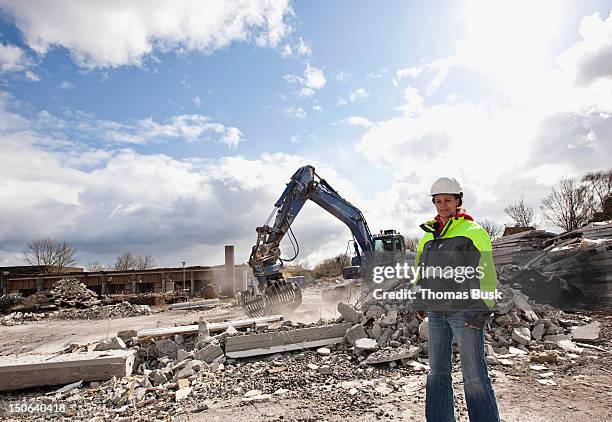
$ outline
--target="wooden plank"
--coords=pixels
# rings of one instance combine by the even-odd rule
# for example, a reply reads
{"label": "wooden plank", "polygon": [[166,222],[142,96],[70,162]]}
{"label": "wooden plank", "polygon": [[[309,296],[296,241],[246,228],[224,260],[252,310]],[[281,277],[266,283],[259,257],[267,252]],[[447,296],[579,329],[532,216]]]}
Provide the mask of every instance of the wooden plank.
{"label": "wooden plank", "polygon": [[[169,337],[178,334],[198,334],[198,324],[194,325],[180,326],[174,327],[147,329],[141,330],[137,332],[138,340],[153,338]],[[237,328],[247,327],[256,324],[267,323],[281,321],[284,317],[281,315],[271,315],[271,316],[238,320],[234,321],[228,321],[217,323],[208,323],[207,325],[210,332],[224,331],[230,326]]]}
{"label": "wooden plank", "polygon": [[315,347],[320,341],[333,339],[344,338],[345,333],[352,325],[352,323],[342,323],[329,325],[290,330],[277,331],[266,333],[243,335],[228,337],[225,343],[225,352],[228,357],[230,352],[241,352],[249,350],[257,350],[257,354],[276,353],[269,350],[276,350],[280,347],[289,346],[296,348],[286,350],[296,350],[300,348],[308,348],[304,345],[311,344],[316,344],[308,347]]}
{"label": "wooden plank", "polygon": [[39,386],[59,385],[72,383],[80,380],[87,381],[103,381],[111,379],[113,376],[120,377],[131,375],[136,352],[135,350],[112,350],[101,352],[85,352],[54,355],[12,355],[0,357],[0,391],[8,391]]}

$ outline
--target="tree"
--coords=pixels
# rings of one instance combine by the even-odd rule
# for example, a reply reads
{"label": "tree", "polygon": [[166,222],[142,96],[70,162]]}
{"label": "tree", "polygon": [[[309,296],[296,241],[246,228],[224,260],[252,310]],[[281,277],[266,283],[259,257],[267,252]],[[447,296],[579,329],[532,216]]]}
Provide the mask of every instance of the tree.
{"label": "tree", "polygon": [[137,256],[130,251],[125,251],[117,257],[115,262],[112,268],[118,271],[135,270],[142,270],[146,269],[151,268],[155,265],[153,257],[151,255]]}
{"label": "tree", "polygon": [[515,225],[523,227],[529,227],[533,225],[534,212],[533,208],[522,199],[518,203],[510,205],[504,209],[505,213],[515,222]]}
{"label": "tree", "polygon": [[591,196],[590,200],[592,209],[590,213],[594,213],[598,211],[607,197],[612,195],[612,170],[596,172],[589,173],[582,177],[581,182],[587,189]]}
{"label": "tree", "polygon": [[107,267],[103,264],[100,263],[96,261],[95,261],[88,263],[88,272],[97,272],[106,271],[107,269]]}
{"label": "tree", "polygon": [[77,263],[78,262],[75,256],[76,250],[70,243],[52,238],[46,238],[29,241],[23,253],[25,259],[31,266],[40,266],[43,273],[49,273],[54,272],[61,273],[63,269]]}
{"label": "tree", "polygon": [[479,224],[487,233],[491,239],[492,240],[496,240],[494,239],[498,238],[502,231],[502,226],[490,221],[485,219],[485,220],[480,221]]}
{"label": "tree", "polygon": [[591,203],[592,197],[587,185],[579,182],[575,179],[569,178],[563,178],[558,187],[553,187],[550,194],[541,202],[541,209],[545,219],[556,226],[567,231],[571,231],[588,224],[593,211]]}
{"label": "tree", "polygon": [[324,260],[313,268],[313,276],[317,279],[323,277],[332,277],[341,275],[343,268],[351,265],[351,258],[346,254],[342,254],[335,257],[326,259]]}
{"label": "tree", "polygon": [[413,252],[416,252],[419,244],[420,239],[417,237],[410,236],[412,237],[405,237],[405,244],[406,250]]}

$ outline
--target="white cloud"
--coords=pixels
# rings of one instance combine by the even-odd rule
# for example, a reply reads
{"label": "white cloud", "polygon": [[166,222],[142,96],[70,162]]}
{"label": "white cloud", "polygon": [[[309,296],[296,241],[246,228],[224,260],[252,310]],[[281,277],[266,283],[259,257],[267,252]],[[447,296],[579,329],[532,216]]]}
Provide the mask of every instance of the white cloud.
{"label": "white cloud", "polygon": [[312,49],[310,44],[301,37],[299,37],[298,42],[295,44],[288,43],[284,44],[281,48],[281,55],[284,57],[288,57],[293,56],[297,57],[302,56],[308,56],[312,55]]}
{"label": "white cloud", "polygon": [[347,82],[352,78],[352,74],[348,72],[343,71],[339,71],[335,76],[335,79],[340,82]]}
{"label": "white cloud", "polygon": [[290,137],[290,142],[293,143],[299,143],[300,139],[300,136],[297,134],[295,134]]}
{"label": "white cloud", "polygon": [[202,101],[199,96],[195,96],[193,99],[193,104],[194,102],[195,107],[200,107],[202,103]]}
{"label": "white cloud", "polygon": [[351,116],[344,120],[344,122],[351,126],[358,126],[366,128],[370,128],[373,124],[371,121],[363,117],[355,116]]}
{"label": "white cloud", "polygon": [[409,86],[404,90],[404,94],[405,104],[398,108],[400,110],[406,115],[416,115],[420,114],[423,110],[423,105],[424,99],[420,96],[419,92],[416,88]]}
{"label": "white cloud", "polygon": [[0,71],[5,72],[12,72],[24,70],[27,66],[31,64],[29,59],[22,49],[16,46],[8,44],[0,43]]}
{"label": "white cloud", "polygon": [[322,107],[318,105],[313,105],[312,109],[315,111],[322,111]]}
{"label": "white cloud", "polygon": [[291,56],[293,51],[290,45],[287,43],[282,46],[280,51],[282,56],[284,57],[288,57]]}
{"label": "white cloud", "polygon": [[[467,101],[461,93],[454,93],[448,104],[425,105],[419,91],[410,86],[404,90],[404,105],[398,108],[404,115],[375,123],[363,136],[356,149],[374,165],[382,165],[393,171],[393,186],[386,191],[378,193],[377,201],[393,204],[387,211],[379,209],[376,219],[396,221],[405,226],[414,225],[414,221],[420,221],[433,211],[426,195],[429,184],[443,173],[456,176],[466,189],[466,207],[477,219],[486,217],[501,223],[504,219],[503,207],[523,195],[537,210],[541,199],[560,178],[578,176],[590,171],[608,169],[612,154],[612,79],[606,76],[605,60],[599,60],[597,65],[589,66],[585,58],[594,52],[599,57],[607,57],[605,40],[610,19],[603,21],[596,15],[583,19],[580,30],[583,39],[558,57],[559,67],[541,68],[538,62],[532,71],[521,71],[516,79],[494,85],[481,102]],[[458,56],[435,60],[423,69],[433,72],[434,76],[427,89],[435,89],[459,62]],[[507,71],[494,67],[477,70],[499,76]],[[534,39],[538,51],[545,42]],[[543,37],[548,37],[545,24]],[[581,73],[590,77],[579,78]],[[530,186],[528,193],[523,187]]]}
{"label": "white cloud", "polygon": [[35,73],[30,70],[27,70],[24,75],[29,80],[34,81],[32,82],[37,82],[41,79],[39,75]]}
{"label": "white cloud", "polygon": [[388,70],[387,68],[383,68],[378,72],[367,73],[366,79],[379,79],[383,77],[387,72]]}
{"label": "white cloud", "polygon": [[395,86],[399,86],[401,80],[408,77],[415,78],[422,72],[423,68],[421,67],[410,67],[406,68],[403,68],[396,71],[396,77],[392,80],[392,84]]}
{"label": "white cloud", "polygon": [[369,96],[369,92],[364,88],[359,88],[350,93],[349,100],[349,101],[353,103],[366,98]]}
{"label": "white cloud", "polygon": [[600,78],[612,78],[612,12],[611,12],[606,20],[602,20],[598,13],[586,17],[581,21],[579,32],[583,40],[579,42],[561,56],[558,61],[566,72],[568,72],[573,76],[576,83],[583,86],[591,83]]}
{"label": "white cloud", "polygon": [[[12,207],[0,207],[0,262],[9,265],[19,264],[20,252],[28,241],[35,238],[51,236],[67,240],[76,246],[81,263],[96,260],[110,263],[117,254],[126,249],[152,254],[160,266],[176,266],[179,260],[186,260],[192,265],[209,265],[223,262],[223,244],[235,244],[238,263],[246,261],[255,240],[254,229],[264,221],[291,176],[300,166],[310,163],[334,186],[354,201],[360,201],[355,188],[325,164],[286,154],[265,154],[251,160],[238,156],[223,157],[215,160],[195,158],[180,160],[161,154],[140,154],[130,149],[102,150],[75,148],[78,143],[60,139],[58,144],[69,143],[60,149],[49,148],[56,141],[37,132],[37,124],[5,108],[9,97],[0,93],[0,178],[3,182],[0,199]],[[300,240],[301,260],[315,264],[321,244],[338,244],[338,248],[329,250],[333,254],[342,252],[351,234],[346,227],[314,204],[307,204],[291,227]],[[94,168],[83,169],[81,164],[91,160],[97,162]],[[282,250],[290,253],[291,247],[283,241]]]}
{"label": "white cloud", "polygon": [[309,97],[313,95],[317,91],[324,87],[326,83],[326,79],[322,70],[307,64],[302,77],[289,74],[284,76],[285,80],[290,83],[297,83],[301,85],[299,95]]}
{"label": "white cloud", "polygon": [[54,47],[63,47],[69,51],[78,65],[88,68],[138,65],[155,51],[187,51],[210,52],[240,41],[252,42],[259,46],[276,46],[292,29],[287,20],[293,13],[287,0],[244,0],[205,2],[195,1],[168,2],[160,0],[121,2],[83,2],[72,0],[61,2],[33,3],[16,0],[0,0],[0,8],[13,17],[28,46],[42,56]]}
{"label": "white cloud", "polygon": [[76,86],[70,82],[65,80],[58,85],[58,89],[59,88],[63,90],[68,90],[76,88]]}
{"label": "white cloud", "polygon": [[346,99],[340,97],[337,99],[336,106],[343,106],[349,103],[348,102]]}
{"label": "white cloud", "polygon": [[302,107],[296,107],[292,106],[285,109],[284,112],[287,116],[297,118],[305,118],[307,114],[306,113]]}
{"label": "white cloud", "polygon": [[301,37],[299,37],[298,43],[296,47],[297,53],[300,56],[309,56],[312,54],[312,50],[311,45],[307,42]]}
{"label": "white cloud", "polygon": [[140,120],[133,125],[120,124],[112,127],[105,132],[105,137],[109,140],[121,143],[134,144],[142,144],[165,141],[174,139],[183,140],[188,142],[211,141],[222,143],[231,148],[236,148],[241,141],[242,132],[234,127],[227,127],[222,124],[215,122],[209,117],[197,114],[185,114],[171,117],[167,123],[159,123],[150,117]]}

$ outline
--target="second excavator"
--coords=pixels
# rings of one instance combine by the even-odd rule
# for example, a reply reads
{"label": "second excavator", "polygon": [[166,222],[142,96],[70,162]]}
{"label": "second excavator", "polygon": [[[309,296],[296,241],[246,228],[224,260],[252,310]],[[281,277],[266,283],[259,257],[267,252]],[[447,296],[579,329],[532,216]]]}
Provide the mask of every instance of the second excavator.
{"label": "second excavator", "polygon": [[[347,225],[353,236],[354,256],[349,267],[343,268],[343,277],[347,279],[366,278],[371,277],[372,268],[377,265],[394,265],[398,262],[402,263],[406,261],[406,250],[403,236],[394,230],[386,230],[376,235],[372,235],[365,219],[360,210],[342,197],[324,180],[317,175],[313,166],[307,165],[297,170],[286,187],[263,226],[257,228],[257,239],[250,256],[249,263],[257,282],[239,295],[239,304],[249,316],[256,317],[278,313],[292,312],[301,304],[302,293],[298,285],[285,279],[282,274],[283,262],[289,260],[281,258],[280,243],[287,233],[295,251],[294,259],[299,254],[299,246],[291,228],[293,222],[307,200],[311,200]],[[273,225],[268,224],[275,217]]]}

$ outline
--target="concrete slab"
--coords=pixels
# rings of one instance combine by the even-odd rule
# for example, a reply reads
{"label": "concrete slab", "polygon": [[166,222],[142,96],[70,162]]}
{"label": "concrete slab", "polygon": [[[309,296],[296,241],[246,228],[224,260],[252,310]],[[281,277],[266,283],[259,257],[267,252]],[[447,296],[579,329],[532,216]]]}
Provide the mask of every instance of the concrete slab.
{"label": "concrete slab", "polygon": [[28,355],[12,355],[0,357],[0,391],[9,391],[38,386],[63,385],[80,381],[104,381],[110,379],[114,376],[123,377],[131,374],[136,352],[132,350],[110,350],[73,353],[56,355],[50,354]]}

